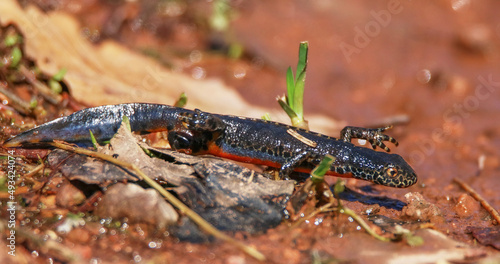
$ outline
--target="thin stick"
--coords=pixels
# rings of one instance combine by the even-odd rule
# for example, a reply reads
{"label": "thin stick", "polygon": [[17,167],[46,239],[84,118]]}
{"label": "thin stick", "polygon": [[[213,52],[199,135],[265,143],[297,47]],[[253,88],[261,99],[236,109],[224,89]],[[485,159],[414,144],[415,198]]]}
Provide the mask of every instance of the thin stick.
{"label": "thin stick", "polygon": [[[391,239],[390,238],[381,236],[376,233],[363,219],[352,210],[348,208],[342,206],[340,210],[340,212],[347,215],[351,217],[369,234],[375,238],[382,241],[387,242],[391,241]],[[314,211],[306,217],[303,218],[299,220],[290,227],[290,228],[294,228],[298,226],[298,225],[315,216],[320,213],[322,213],[326,212],[330,210],[334,210],[337,209],[333,207],[333,203],[329,202],[321,207]]]}
{"label": "thin stick", "polygon": [[333,207],[333,203],[331,202],[328,203],[318,208],[309,214],[309,215],[302,218],[293,223],[290,227],[290,229],[293,229],[297,227],[304,222],[312,218],[321,213],[322,213],[326,212],[330,210],[334,210],[337,209]]}
{"label": "thin stick", "polygon": [[478,193],[469,185],[466,183],[462,181],[457,178],[454,178],[454,181],[458,184],[465,190],[471,194],[471,196],[481,203],[482,206],[487,210],[497,223],[498,224],[500,224],[500,214]]}
{"label": "thin stick", "polygon": [[167,191],[157,183],[142,172],[135,164],[131,164],[117,159],[109,155],[81,148],[75,147],[57,142],[54,142],[50,144],[55,147],[76,153],[98,158],[128,169],[135,172],[140,179],[143,180],[165,197],[168,201],[202,228],[205,232],[230,244],[234,245],[241,250],[258,260],[263,261],[266,259],[264,255],[254,248],[246,245],[243,243],[223,233],[218,230],[179,200],[173,195]]}
{"label": "thin stick", "polygon": [[32,177],[37,173],[46,167],[45,166],[45,165],[42,161],[42,163],[34,168],[28,173],[23,176],[25,177]]}
{"label": "thin stick", "polygon": [[376,233],[363,219],[352,210],[346,207],[344,207],[339,211],[353,218],[361,227],[365,229],[365,231],[377,239],[382,241],[387,242],[391,241],[391,239],[390,238],[381,236]]}

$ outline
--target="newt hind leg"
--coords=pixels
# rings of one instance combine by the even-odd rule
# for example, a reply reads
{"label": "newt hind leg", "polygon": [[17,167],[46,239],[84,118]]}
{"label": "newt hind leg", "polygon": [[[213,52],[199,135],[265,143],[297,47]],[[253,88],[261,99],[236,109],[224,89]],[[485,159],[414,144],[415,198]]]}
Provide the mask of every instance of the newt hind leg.
{"label": "newt hind leg", "polygon": [[392,137],[382,133],[386,130],[390,129],[394,126],[390,125],[385,127],[379,128],[367,128],[347,126],[341,131],[340,136],[341,139],[346,142],[351,142],[351,138],[364,139],[369,141],[374,150],[377,146],[383,149],[387,152],[390,152],[390,149],[385,145],[384,141],[390,142],[398,146],[397,140]]}

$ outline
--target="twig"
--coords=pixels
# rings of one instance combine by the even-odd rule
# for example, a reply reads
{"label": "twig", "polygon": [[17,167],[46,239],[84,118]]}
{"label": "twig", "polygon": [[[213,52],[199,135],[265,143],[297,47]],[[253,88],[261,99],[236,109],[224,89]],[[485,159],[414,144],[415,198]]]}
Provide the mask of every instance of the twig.
{"label": "twig", "polygon": [[46,100],[55,105],[59,104],[62,100],[62,96],[61,95],[54,92],[43,83],[41,81],[37,80],[35,75],[28,69],[23,65],[21,65],[19,69],[22,74],[25,75],[26,79],[33,87],[39,91],[40,95],[42,95]]}
{"label": "twig", "polygon": [[359,223],[361,227],[365,229],[368,233],[377,239],[382,241],[387,242],[391,241],[391,239],[390,238],[381,236],[376,233],[363,219],[352,210],[348,208],[344,207],[339,211],[353,218],[355,221]]}
{"label": "twig", "polygon": [[4,95],[9,101],[9,104],[16,110],[20,113],[26,115],[30,114],[32,113],[32,109],[31,109],[29,104],[24,101],[19,97],[12,92],[4,88],[3,85],[0,85],[0,93]]}
{"label": "twig", "polygon": [[53,142],[51,145],[58,148],[76,153],[98,158],[107,161],[135,172],[139,179],[143,180],[165,197],[168,201],[202,228],[205,232],[230,244],[234,245],[241,250],[258,260],[262,261],[266,259],[264,255],[257,250],[221,232],[214,227],[193,211],[187,206],[153,180],[143,173],[135,164],[131,164],[117,159],[112,156],[86,149],[80,148],[57,142]]}
{"label": "twig", "polygon": [[[339,212],[347,215],[353,218],[367,233],[371,235],[377,239],[386,242],[388,242],[392,240],[390,238],[381,236],[376,233],[363,219],[352,210],[348,208],[342,206],[342,207]],[[325,212],[329,210],[333,210],[337,209],[333,207],[333,203],[329,202],[311,213],[308,216],[301,219],[292,225],[291,228],[295,228],[295,227],[309,219],[310,219],[320,213],[321,213]]]}
{"label": "twig", "polygon": [[309,219],[313,218],[314,217],[320,213],[326,212],[329,210],[335,210],[337,209],[333,207],[333,203],[331,202],[328,203],[315,210],[309,214],[309,215],[298,220],[290,226],[290,229],[296,228],[298,226]]}
{"label": "twig", "polygon": [[454,178],[454,181],[458,184],[465,190],[470,193],[470,195],[478,201],[479,201],[482,206],[487,210],[497,223],[498,224],[500,224],[500,214],[478,193],[474,190],[471,186],[457,178]]}
{"label": "twig", "polygon": [[28,173],[23,176],[25,177],[32,177],[40,171],[45,168],[45,165],[42,161],[42,163],[34,168]]}

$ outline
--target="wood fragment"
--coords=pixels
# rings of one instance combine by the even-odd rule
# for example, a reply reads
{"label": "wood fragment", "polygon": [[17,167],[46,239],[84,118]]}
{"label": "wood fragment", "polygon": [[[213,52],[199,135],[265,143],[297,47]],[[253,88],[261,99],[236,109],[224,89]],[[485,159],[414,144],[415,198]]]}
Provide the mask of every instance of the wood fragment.
{"label": "wood fragment", "polygon": [[496,224],[500,224],[500,215],[497,210],[496,210],[478,193],[469,185],[461,180],[457,178],[454,178],[454,181],[458,184],[465,190],[474,198],[478,201],[479,201],[482,206],[487,210],[494,219],[496,222]]}
{"label": "wood fragment", "polygon": [[308,139],[300,134],[294,130],[292,129],[288,129],[287,132],[289,134],[298,140],[307,145],[314,148],[317,146],[317,143],[309,139]]}

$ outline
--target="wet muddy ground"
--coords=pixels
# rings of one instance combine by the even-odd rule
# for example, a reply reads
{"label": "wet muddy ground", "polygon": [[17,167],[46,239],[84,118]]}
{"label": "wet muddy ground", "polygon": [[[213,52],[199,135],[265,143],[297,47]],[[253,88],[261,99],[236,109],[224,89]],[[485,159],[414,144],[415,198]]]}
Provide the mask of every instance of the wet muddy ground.
{"label": "wet muddy ground", "polygon": [[[273,113],[279,107],[274,98],[284,93],[286,67],[296,65],[299,41],[307,40],[310,45],[304,104],[306,115],[322,116],[332,124],[311,125],[311,129],[337,136],[342,125],[371,126],[395,123],[396,127],[388,132],[401,143],[391,149],[405,158],[419,175],[419,182],[406,190],[372,185],[362,181],[348,180],[346,186],[362,196],[345,194],[344,204],[369,220],[374,215],[391,218],[381,222],[404,221],[404,226],[423,239],[424,244],[412,247],[407,242],[381,242],[370,236],[348,217],[334,212],[321,214],[294,228],[289,228],[293,218],[262,234],[234,233],[236,238],[259,249],[271,263],[310,263],[315,261],[329,263],[433,263],[446,260],[452,263],[473,263],[490,259],[500,262],[498,225],[479,203],[452,180],[456,178],[469,184],[495,208],[500,209],[500,127],[498,117],[500,110],[500,19],[497,14],[500,4],[495,1],[348,1],[279,1],[150,1],[146,3],[131,1],[106,2],[92,1],[18,1],[24,6],[34,3],[47,14],[62,12],[68,14],[80,23],[75,33],[98,47],[111,40],[127,47],[126,52],[150,56],[169,71],[196,80],[189,89],[187,107],[254,117],[262,108]],[[217,241],[203,244],[183,242],[146,224],[130,224],[96,219],[90,211],[83,217],[84,223],[66,233],[59,230],[64,222],[78,214],[72,206],[77,203],[82,212],[81,197],[71,197],[73,184],[61,176],[45,180],[38,174],[22,181],[29,186],[20,196],[31,204],[18,214],[19,237],[16,258],[0,252],[2,263],[27,263],[68,262],[76,256],[84,263],[130,262],[175,263],[252,263],[257,262],[229,244]],[[170,88],[181,81],[141,76],[138,84],[129,85],[140,90],[113,90],[124,85],[110,78],[132,79],[132,73],[104,73],[82,81],[74,75],[88,76],[86,71],[69,71],[65,80],[69,93],[63,92],[63,104],[51,104],[47,98],[38,100],[43,113],[18,113],[10,100],[3,98],[2,113],[3,139],[32,126],[85,107],[103,103],[130,102],[135,98],[161,98],[166,94],[174,94],[171,100],[160,103],[173,104],[178,88]],[[17,20],[26,44],[38,47],[65,45],[62,37],[45,38],[48,44],[39,38],[49,20],[37,13],[26,12],[26,17],[42,26],[36,30],[23,31],[22,19]],[[28,54],[44,72],[58,72],[52,68],[70,67],[71,52],[58,54],[56,47],[49,58],[36,58],[40,53]],[[31,90],[23,81],[2,80],[3,88],[14,92],[25,101],[42,97]],[[16,22],[5,3],[0,6],[0,23]],[[89,88],[103,82],[105,94],[78,92],[78,86]],[[94,66],[101,63],[90,54],[71,63]],[[37,166],[36,158],[23,161],[21,176]],[[239,92],[240,98],[231,92],[220,93],[205,85],[223,87]],[[6,246],[9,229],[3,226],[2,248]],[[2,197],[2,217],[8,217],[6,198]],[[212,23],[228,23],[228,28],[218,31]],[[215,4],[224,6],[217,17],[212,13]],[[122,57],[130,57],[129,53],[115,53],[117,65]],[[315,206],[312,202],[305,205],[306,212]],[[151,93],[152,97],[141,97],[140,92]],[[59,20],[60,26],[73,23]],[[150,66],[138,66],[139,71]]]}

